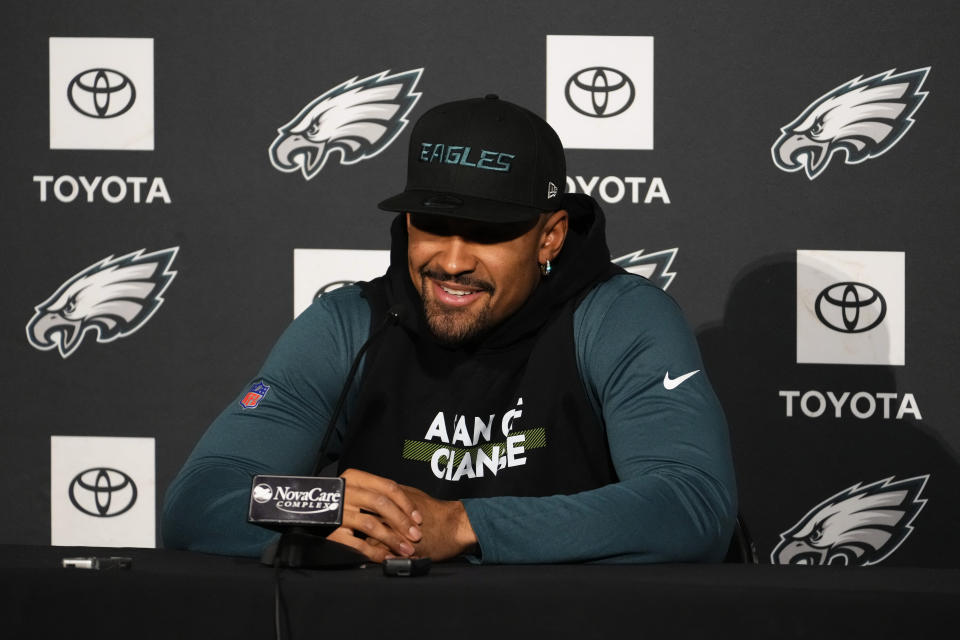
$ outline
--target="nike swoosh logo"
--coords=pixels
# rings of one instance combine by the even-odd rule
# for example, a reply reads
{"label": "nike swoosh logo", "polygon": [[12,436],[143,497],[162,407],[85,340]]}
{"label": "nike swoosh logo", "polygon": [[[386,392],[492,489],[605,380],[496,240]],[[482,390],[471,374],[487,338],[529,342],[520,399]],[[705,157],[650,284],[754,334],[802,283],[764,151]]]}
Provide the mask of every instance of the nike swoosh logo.
{"label": "nike swoosh logo", "polygon": [[663,384],[664,388],[668,390],[673,390],[685,381],[701,371],[699,370],[695,370],[672,379],[670,377],[669,372],[665,373]]}

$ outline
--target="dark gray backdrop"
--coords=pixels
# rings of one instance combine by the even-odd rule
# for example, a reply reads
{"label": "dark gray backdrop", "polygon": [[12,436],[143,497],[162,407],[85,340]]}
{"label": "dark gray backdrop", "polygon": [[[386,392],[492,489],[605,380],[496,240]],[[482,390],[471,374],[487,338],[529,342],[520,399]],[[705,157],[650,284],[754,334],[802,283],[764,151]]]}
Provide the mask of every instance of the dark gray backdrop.
{"label": "dark gray backdrop", "polygon": [[[671,289],[699,336],[708,369],[730,418],[743,508],[766,560],[784,530],[820,501],[857,482],[930,474],[915,532],[887,563],[955,566],[960,507],[955,496],[960,433],[954,415],[957,363],[958,185],[958,10],[954,2],[737,2],[729,6],[692,2],[363,2],[344,4],[312,2],[120,2],[75,1],[4,4],[0,30],[4,154],[0,158],[4,230],[0,266],[7,285],[0,323],[3,405],[0,415],[0,471],[7,499],[0,525],[0,543],[50,543],[49,435],[155,436],[158,500],[205,426],[246,384],[291,316],[293,247],[386,249],[389,218],[375,203],[403,187],[407,130],[381,155],[349,167],[332,160],[311,182],[273,169],[266,152],[278,129],[311,99],[351,77],[424,68],[412,120],[437,103],[492,92],[544,114],[546,35],[638,35],[655,37],[655,150],[646,151],[568,150],[570,176],[660,176],[666,184],[671,204],[605,204],[612,255],[678,247]],[[899,367],[795,364],[796,249],[906,252],[906,365]],[[53,36],[154,38],[156,150],[131,152],[50,150],[48,132],[48,37]],[[784,126],[814,99],[855,76],[930,67],[915,125],[889,153],[856,166],[835,160],[816,181],[774,167],[769,148]],[[88,340],[68,359],[30,347],[23,330],[34,309],[68,277],[105,256],[180,246],[165,304],[137,334],[105,345]],[[781,389],[914,393],[923,420],[785,417]],[[162,176],[173,204],[41,203],[32,175]]]}

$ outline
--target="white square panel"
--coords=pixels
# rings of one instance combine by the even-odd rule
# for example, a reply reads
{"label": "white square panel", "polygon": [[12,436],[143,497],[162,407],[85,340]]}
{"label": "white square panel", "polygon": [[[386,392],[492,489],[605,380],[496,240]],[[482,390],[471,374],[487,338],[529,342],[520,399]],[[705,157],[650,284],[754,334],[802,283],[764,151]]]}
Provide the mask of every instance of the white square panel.
{"label": "white square panel", "polygon": [[152,38],[97,38],[51,37],[49,41],[50,149],[150,150],[154,150],[154,67]]}
{"label": "white square panel", "polygon": [[797,250],[797,363],[905,365],[905,253],[899,252]]}
{"label": "white square panel", "polygon": [[156,546],[155,501],[155,438],[51,436],[51,544],[55,546],[84,546],[152,548]]}
{"label": "white square panel", "polygon": [[294,249],[294,318],[305,309],[322,293],[359,281],[370,280],[385,273],[389,265],[389,250]]}
{"label": "white square panel", "polygon": [[653,62],[654,38],[650,36],[605,36],[547,35],[546,119],[557,132],[565,148],[600,149],[654,149],[654,117],[653,110],[654,68]]}

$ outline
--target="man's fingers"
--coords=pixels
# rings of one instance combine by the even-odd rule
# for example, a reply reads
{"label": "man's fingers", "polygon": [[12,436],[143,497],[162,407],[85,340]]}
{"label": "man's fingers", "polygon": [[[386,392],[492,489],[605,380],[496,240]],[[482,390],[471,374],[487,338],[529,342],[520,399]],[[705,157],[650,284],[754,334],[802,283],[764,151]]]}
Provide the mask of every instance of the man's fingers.
{"label": "man's fingers", "polygon": [[395,554],[408,557],[414,553],[414,547],[411,541],[383,523],[377,516],[352,510],[344,510],[343,517],[343,527],[363,534],[372,540],[378,540],[389,548],[383,552],[391,551]]}
{"label": "man's fingers", "polygon": [[346,545],[358,551],[370,560],[376,562],[382,562],[386,557],[391,556],[387,547],[376,544],[372,544],[363,539],[356,537],[351,530],[345,527],[340,527],[330,534],[327,539]]}
{"label": "man's fingers", "polygon": [[400,485],[393,480],[355,469],[347,469],[341,475],[345,480],[348,488],[361,488],[382,495],[394,503],[405,515],[413,520],[412,524],[422,524],[422,519],[416,511],[413,503]]}
{"label": "man's fingers", "polygon": [[[346,483],[343,514],[343,527],[365,536],[370,542],[365,542],[361,552],[371,558],[381,558],[387,555],[411,556],[415,553],[414,544],[424,537],[418,526],[422,521],[410,498],[399,484],[391,480],[355,469],[348,469],[342,475]],[[377,550],[373,544],[375,540],[386,546]],[[356,546],[356,542],[351,541],[351,546]]]}
{"label": "man's fingers", "polygon": [[424,499],[432,499],[430,495],[417,488],[405,485],[400,485],[401,490],[414,504],[414,510],[412,513],[412,517],[418,525],[423,525],[423,517],[420,510],[416,506],[416,501]]}
{"label": "man's fingers", "polygon": [[403,490],[401,485],[394,481],[386,478],[355,469],[348,469],[341,475],[347,482],[348,487],[359,487],[383,495],[392,501],[406,514],[412,516],[414,509],[413,503]]}
{"label": "man's fingers", "polygon": [[386,496],[363,488],[355,487],[352,491],[348,491],[349,501],[351,505],[376,514],[399,534],[414,542],[419,541],[422,536],[420,529],[415,525],[413,520],[394,502]]}
{"label": "man's fingers", "polygon": [[[410,515],[412,508],[407,511],[387,495],[368,488],[359,483],[347,484],[344,504],[345,510],[357,508],[376,514],[399,534],[414,542],[420,541],[422,533]],[[405,502],[410,503],[409,499],[397,485],[397,489],[404,497]]]}

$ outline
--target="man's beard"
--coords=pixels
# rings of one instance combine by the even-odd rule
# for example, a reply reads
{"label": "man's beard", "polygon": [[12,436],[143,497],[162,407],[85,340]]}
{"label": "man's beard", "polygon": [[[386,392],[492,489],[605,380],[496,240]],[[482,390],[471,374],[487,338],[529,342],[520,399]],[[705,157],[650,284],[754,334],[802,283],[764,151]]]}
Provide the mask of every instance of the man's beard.
{"label": "man's beard", "polygon": [[[478,340],[490,330],[490,296],[494,290],[493,286],[485,281],[467,276],[451,276],[421,268],[421,297],[424,307],[424,312],[430,329],[437,341],[447,347],[456,347]],[[475,303],[466,308],[452,308],[442,304],[428,293],[428,288],[432,286],[430,278],[439,282],[454,283],[479,288],[486,292],[487,298],[478,309]]]}

